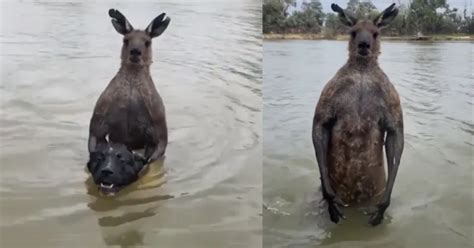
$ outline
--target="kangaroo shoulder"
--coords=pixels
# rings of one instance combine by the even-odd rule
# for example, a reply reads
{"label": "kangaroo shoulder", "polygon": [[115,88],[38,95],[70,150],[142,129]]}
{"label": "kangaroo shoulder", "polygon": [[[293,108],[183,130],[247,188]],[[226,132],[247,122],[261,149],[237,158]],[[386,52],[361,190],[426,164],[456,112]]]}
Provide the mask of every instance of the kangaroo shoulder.
{"label": "kangaroo shoulder", "polygon": [[398,93],[395,87],[390,80],[386,74],[382,71],[377,75],[377,76],[376,80],[383,94],[383,97],[385,101],[389,106],[393,106],[400,105],[400,101]]}

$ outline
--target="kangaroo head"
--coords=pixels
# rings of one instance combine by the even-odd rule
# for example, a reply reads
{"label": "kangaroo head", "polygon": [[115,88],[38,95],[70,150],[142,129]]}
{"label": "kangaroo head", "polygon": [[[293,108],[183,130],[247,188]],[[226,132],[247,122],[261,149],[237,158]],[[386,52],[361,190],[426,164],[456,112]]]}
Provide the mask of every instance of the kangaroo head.
{"label": "kangaroo head", "polygon": [[165,17],[165,12],[159,15],[149,24],[145,30],[135,30],[122,13],[114,9],[109,9],[109,15],[112,19],[111,21],[116,31],[123,35],[123,44],[121,54],[122,65],[139,66],[144,66],[152,64],[152,48],[151,50],[152,39],[161,35],[165,31],[168,26],[170,21],[170,17]]}
{"label": "kangaroo head", "polygon": [[349,13],[345,11],[339,6],[336,4],[332,4],[331,7],[333,11],[338,13],[339,18],[342,23],[350,28],[349,57],[376,58],[380,52],[380,44],[379,31],[393,21],[398,14],[398,10],[394,4],[391,5],[383,11],[372,20],[358,20]]}

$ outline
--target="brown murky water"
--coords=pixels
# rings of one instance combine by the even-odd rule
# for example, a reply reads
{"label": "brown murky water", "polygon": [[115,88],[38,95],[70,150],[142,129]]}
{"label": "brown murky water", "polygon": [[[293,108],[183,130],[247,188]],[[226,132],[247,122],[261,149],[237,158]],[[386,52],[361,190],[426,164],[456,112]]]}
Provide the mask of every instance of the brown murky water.
{"label": "brown murky water", "polygon": [[282,41],[278,42],[264,42],[263,93],[264,97],[263,120],[263,169],[264,233],[263,242],[266,247],[473,247],[473,211],[474,141],[473,106],[474,88],[473,43],[427,43],[383,42],[380,60],[381,66],[394,84],[401,96],[405,125],[405,147],[392,198],[392,203],[381,226],[374,228],[367,226],[368,218],[358,209],[344,209],[348,219],[339,225],[331,224],[321,199],[319,175],[311,139],[311,129],[314,110],[322,88],[347,59],[347,43],[343,41]]}
{"label": "brown murky water", "polygon": [[[66,2],[14,1],[2,2],[1,57],[0,174],[0,247],[103,247],[109,245],[124,247],[147,245],[166,247],[255,247],[261,246],[261,98],[261,4],[252,0],[233,1],[173,1],[162,2]],[[88,157],[86,144],[89,120],[96,100],[118,69],[121,37],[113,28],[107,14],[108,8],[117,8],[125,14],[134,26],[144,28],[158,13],[165,12],[173,19],[166,32],[153,42],[154,62],[151,68],[151,74],[166,106],[170,139],[164,163],[153,165],[143,178],[114,198],[101,198],[92,186],[84,168]]]}

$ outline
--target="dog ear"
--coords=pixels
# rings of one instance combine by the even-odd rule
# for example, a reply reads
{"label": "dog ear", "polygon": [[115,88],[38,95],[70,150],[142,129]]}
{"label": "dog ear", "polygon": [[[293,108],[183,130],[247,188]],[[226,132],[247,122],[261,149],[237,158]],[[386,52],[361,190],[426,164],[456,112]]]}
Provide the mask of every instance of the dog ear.
{"label": "dog ear", "polygon": [[86,165],[87,165],[87,170],[88,168],[89,172],[93,173],[94,169],[95,170],[103,155],[101,151],[100,150],[98,151],[93,151],[89,153],[89,159]]}
{"label": "dog ear", "polygon": [[139,153],[135,152],[132,151],[133,155],[133,158],[136,163],[140,163],[145,164],[147,162],[144,156]]}
{"label": "dog ear", "polygon": [[97,146],[97,138],[95,136],[91,135],[90,136],[88,142],[88,149],[89,153],[94,152],[96,150]]}
{"label": "dog ear", "polygon": [[135,152],[133,152],[134,166],[136,166],[136,167],[138,171],[138,177],[142,177],[146,170],[147,166],[148,166],[147,161],[144,156],[139,153]]}

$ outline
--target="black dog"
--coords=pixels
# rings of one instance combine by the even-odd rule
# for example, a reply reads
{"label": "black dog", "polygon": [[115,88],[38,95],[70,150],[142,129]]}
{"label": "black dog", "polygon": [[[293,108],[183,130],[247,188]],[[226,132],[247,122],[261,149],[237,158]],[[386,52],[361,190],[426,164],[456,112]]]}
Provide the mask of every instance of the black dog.
{"label": "black dog", "polygon": [[113,195],[125,186],[135,181],[147,162],[143,156],[130,150],[123,144],[112,143],[99,145],[95,151],[90,153],[90,157],[87,166],[88,170],[91,172],[93,180],[99,186],[99,191],[107,195]]}

